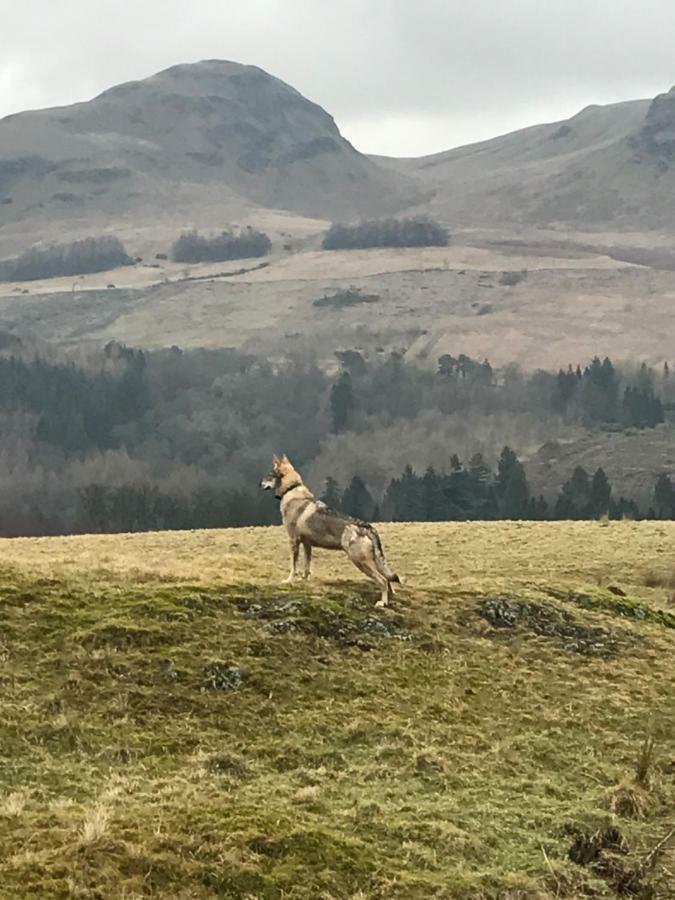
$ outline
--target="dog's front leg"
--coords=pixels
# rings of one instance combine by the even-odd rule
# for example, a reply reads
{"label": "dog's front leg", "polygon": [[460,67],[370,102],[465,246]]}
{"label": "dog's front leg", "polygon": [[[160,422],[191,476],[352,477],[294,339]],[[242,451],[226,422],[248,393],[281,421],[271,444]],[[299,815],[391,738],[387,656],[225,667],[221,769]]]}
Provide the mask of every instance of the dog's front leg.
{"label": "dog's front leg", "polygon": [[311,575],[312,547],[312,546],[308,541],[303,541],[303,546],[305,562],[304,573],[304,578],[309,579]]}
{"label": "dog's front leg", "polygon": [[300,541],[295,539],[291,540],[291,567],[289,575],[285,581],[290,582],[294,580],[297,576],[297,568],[300,546]]}

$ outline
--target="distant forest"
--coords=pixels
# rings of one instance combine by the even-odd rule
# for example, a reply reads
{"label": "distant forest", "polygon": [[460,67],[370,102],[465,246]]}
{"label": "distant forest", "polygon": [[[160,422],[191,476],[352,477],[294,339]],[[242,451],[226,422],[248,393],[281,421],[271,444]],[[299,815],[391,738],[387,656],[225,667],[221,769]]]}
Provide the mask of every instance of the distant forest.
{"label": "distant forest", "polygon": [[276,501],[256,488],[274,452],[286,452],[325,501],[354,516],[395,520],[492,519],[504,518],[675,517],[675,490],[666,472],[660,474],[648,503],[639,508],[620,484],[610,485],[603,470],[566,472],[566,482],[534,496],[516,451],[586,429],[617,431],[654,427],[675,413],[675,381],[667,366],[659,373],[644,367],[617,369],[610,360],[595,359],[585,366],[525,375],[513,366],[501,370],[464,356],[442,356],[434,369],[416,368],[396,353],[373,363],[354,351],[339,354],[339,369],[333,375],[305,357],[275,363],[234,350],[165,350],[146,353],[114,343],[78,363],[41,359],[8,336],[0,360],[0,533],[5,536],[212,527],[278,522]]}
{"label": "distant forest", "polygon": [[324,237],[322,247],[327,250],[390,247],[408,247],[447,246],[449,238],[448,230],[440,224],[426,217],[411,217],[398,219],[390,218],[363,221],[357,224],[347,224],[333,223]]}
{"label": "distant forest", "polygon": [[0,281],[26,281],[107,271],[122,266],[131,265],[134,261],[127,253],[122,243],[117,237],[105,235],[100,237],[92,237],[69,243],[30,248],[16,258],[0,262]]}
{"label": "distant forest", "polygon": [[173,245],[171,254],[174,261],[183,262],[224,261],[235,259],[251,258],[264,256],[270,253],[272,245],[268,236],[262,232],[253,229],[249,227],[237,233],[229,231],[224,231],[213,237],[206,237],[194,230],[182,234]]}
{"label": "distant forest", "polygon": [[[130,256],[119,238],[111,234],[71,242],[30,248],[17,257],[0,261],[0,281],[26,281],[103,272],[142,261]],[[333,224],[324,235],[322,247],[329,250],[364,248],[446,246],[449,238],[447,228],[425,217],[399,219],[390,218],[365,221],[355,224]],[[213,236],[206,236],[195,230],[182,233],[171,246],[170,256],[176,262],[196,263],[261,257],[270,254],[273,243],[267,234],[248,226],[238,230],[226,229]],[[167,259],[167,253],[160,253],[156,258]]]}

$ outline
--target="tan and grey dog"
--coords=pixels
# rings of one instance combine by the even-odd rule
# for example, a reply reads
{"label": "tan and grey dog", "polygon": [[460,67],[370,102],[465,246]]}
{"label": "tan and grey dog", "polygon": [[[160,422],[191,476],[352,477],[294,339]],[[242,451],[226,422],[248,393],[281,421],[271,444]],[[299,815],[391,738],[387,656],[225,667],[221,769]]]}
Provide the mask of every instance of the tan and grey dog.
{"label": "tan and grey dog", "polygon": [[305,560],[304,577],[309,579],[313,547],[335,550],[344,550],[355,565],[381,588],[381,597],[376,606],[388,606],[393,598],[392,583],[401,581],[387,564],[378,533],[372,525],[332,510],[314,496],[285,455],[280,458],[273,456],[273,471],[259,483],[264,490],[274,490],[280,501],[282,520],[289,535],[291,547],[291,570],[287,580],[291,581],[298,576],[299,545],[303,545]]}

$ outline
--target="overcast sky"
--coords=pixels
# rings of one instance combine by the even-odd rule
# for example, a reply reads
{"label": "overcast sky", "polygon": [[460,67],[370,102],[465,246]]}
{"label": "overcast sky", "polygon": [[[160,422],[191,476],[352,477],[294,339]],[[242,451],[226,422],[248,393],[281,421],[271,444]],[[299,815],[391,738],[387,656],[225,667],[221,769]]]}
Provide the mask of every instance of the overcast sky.
{"label": "overcast sky", "polygon": [[353,0],[111,0],[0,0],[0,114],[88,99],[113,84],[144,77],[176,63],[218,58],[256,64],[286,81],[329,111],[343,132],[361,151],[394,155],[421,155],[500,134],[526,125],[568,117],[586,105],[652,96],[675,84],[675,4],[670,0]]}

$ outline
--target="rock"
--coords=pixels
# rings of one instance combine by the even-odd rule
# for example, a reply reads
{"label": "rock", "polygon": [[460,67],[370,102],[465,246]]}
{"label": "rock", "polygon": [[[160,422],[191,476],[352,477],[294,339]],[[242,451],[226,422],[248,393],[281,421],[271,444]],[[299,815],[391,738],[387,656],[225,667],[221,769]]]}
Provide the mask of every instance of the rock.
{"label": "rock", "polygon": [[161,675],[163,679],[170,682],[178,679],[178,673],[175,667],[174,661],[169,658],[160,660],[160,667]]}
{"label": "rock", "polygon": [[517,629],[531,632],[540,636],[559,640],[564,650],[581,655],[608,658],[615,656],[621,651],[622,643],[618,636],[608,630],[599,627],[583,625],[567,612],[548,605],[506,597],[492,597],[482,600],[479,606],[479,614],[496,629]]}
{"label": "rock", "polygon": [[220,663],[213,663],[206,668],[204,682],[206,688],[211,690],[232,691],[239,690],[243,685],[245,678],[245,674],[239,666]]}

